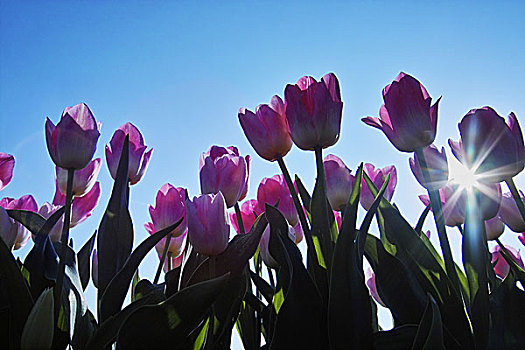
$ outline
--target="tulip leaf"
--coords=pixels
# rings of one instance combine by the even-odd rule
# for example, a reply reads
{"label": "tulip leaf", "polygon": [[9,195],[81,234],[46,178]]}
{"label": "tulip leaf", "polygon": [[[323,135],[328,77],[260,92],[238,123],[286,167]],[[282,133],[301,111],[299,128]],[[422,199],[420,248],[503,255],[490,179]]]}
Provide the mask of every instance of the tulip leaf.
{"label": "tulip leaf", "polygon": [[90,277],[91,263],[91,254],[94,248],[97,231],[94,232],[94,233],[79,251],[77,255],[78,261],[79,276],[81,281],[82,287],[85,290],[89,282]]}
{"label": "tulip leaf", "polygon": [[165,296],[164,292],[165,286],[164,284],[154,284],[150,282],[150,281],[146,279],[142,279],[136,283],[136,285],[132,292],[134,296],[134,300],[137,300],[151,293],[159,294],[157,295],[161,296]]}
{"label": "tulip leaf", "polygon": [[136,271],[141,262],[149,251],[163,238],[175,229],[176,229],[183,219],[181,218],[178,222],[163,229],[151,235],[142,242],[131,254],[120,271],[116,274],[108,285],[101,299],[99,310],[100,310],[100,319],[104,320],[120,311],[131,282]]}
{"label": "tulip leaf", "polygon": [[297,188],[299,194],[304,207],[308,214],[310,213],[311,199],[311,197],[299,176],[295,174],[295,181]]}
{"label": "tulip leaf", "polygon": [[38,298],[41,293],[47,288],[51,288],[55,283],[57,277],[59,261],[58,256],[52,243],[49,236],[36,233],[38,234],[33,234],[34,245],[30,252],[27,255],[24,261],[24,267],[29,273],[30,290],[34,299]]}
{"label": "tulip leaf", "polygon": [[140,349],[151,348],[152,344],[158,348],[170,348],[175,344],[180,348],[193,347],[193,341],[188,336],[205,318],[211,305],[223,291],[230,276],[227,274],[220,277],[197,283],[183,289],[160,304],[143,306],[135,310],[126,320],[118,332],[117,349]]}
{"label": "tulip leaf", "polygon": [[85,314],[79,320],[75,328],[75,332],[72,339],[71,344],[74,350],[84,350],[97,329],[97,323],[95,318],[91,311],[87,310]]}
{"label": "tulip leaf", "polygon": [[257,289],[266,300],[269,303],[271,303],[274,295],[275,293],[275,288],[273,287],[269,284],[260,276],[252,271],[250,271],[250,276]]}
{"label": "tulip leaf", "polygon": [[21,344],[21,349],[50,349],[53,341],[54,329],[54,306],[53,293],[52,289],[45,289],[36,301],[27,319],[22,333]]}
{"label": "tulip leaf", "polygon": [[47,220],[38,213],[26,210],[18,210],[16,209],[6,210],[9,216],[20,223],[28,229],[31,233],[36,234],[40,234],[47,235],[54,226],[58,221],[63,214],[65,209],[64,207],[61,207],[50,216]]}
{"label": "tulip leaf", "polygon": [[428,204],[423,211],[419,218],[414,230],[419,234],[420,234],[421,236],[424,223],[431,209],[431,205],[429,204]]}
{"label": "tulip leaf", "polygon": [[[246,301],[242,303],[240,312],[236,323],[236,327],[244,349],[249,350],[257,350],[261,347],[257,341],[259,334],[257,334],[256,321],[254,309],[253,310],[252,306]],[[245,300],[247,295],[252,293],[247,293],[245,296]]]}
{"label": "tulip leaf", "polygon": [[412,346],[412,350],[417,350],[446,349],[443,340],[443,328],[439,309],[434,299],[429,294],[426,308],[420,323]]}
{"label": "tulip leaf", "polygon": [[379,350],[389,350],[408,349],[412,347],[413,341],[415,337],[418,330],[418,325],[408,324],[407,325],[399,326],[391,330],[387,331],[380,331],[374,334],[374,343],[373,348]]}

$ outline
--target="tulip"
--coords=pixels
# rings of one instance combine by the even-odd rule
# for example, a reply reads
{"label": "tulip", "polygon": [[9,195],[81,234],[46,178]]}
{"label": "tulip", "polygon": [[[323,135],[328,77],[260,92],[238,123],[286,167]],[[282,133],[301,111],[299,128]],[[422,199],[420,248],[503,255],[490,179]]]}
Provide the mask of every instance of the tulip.
{"label": "tulip", "polygon": [[0,199],[0,205],[2,213],[1,215],[1,228],[0,235],[10,250],[11,249],[17,250],[24,246],[27,242],[30,236],[30,232],[21,224],[7,216],[6,210],[11,209],[32,211],[37,213],[38,205],[32,195],[25,195],[17,199],[7,197]]}
{"label": "tulip", "polygon": [[131,185],[138,183],[141,180],[145,173],[149,164],[153,149],[146,152],[147,147],[140,131],[132,124],[128,122],[117,129],[113,135],[109,144],[106,144],[105,149],[106,159],[112,179],[116,179],[117,170],[121,155],[123,145],[126,135],[129,135],[129,153],[128,178]]}
{"label": "tulip", "polygon": [[265,210],[265,204],[268,204],[272,206],[277,206],[278,209],[283,215],[292,227],[298,223],[298,215],[291,195],[283,175],[275,175],[270,178],[264,178],[259,185],[257,193],[257,200],[261,213]]}
{"label": "tulip", "polygon": [[223,252],[226,248],[228,244],[229,234],[230,229],[226,209],[226,205],[222,191],[217,194],[205,194],[192,198],[194,200],[186,199],[186,216],[188,227],[188,239],[198,253],[209,256],[214,256]]}
{"label": "tulip", "polygon": [[393,145],[399,150],[403,152],[413,152],[418,148],[426,147],[433,143],[436,135],[439,98],[435,104],[431,106],[431,99],[425,87],[416,79],[411,76],[401,72],[392,83],[386,86],[383,90],[383,95],[384,103],[381,107],[379,112],[380,118],[367,117],[362,119],[363,123],[382,130]]}
{"label": "tulip", "polygon": [[[181,235],[176,237],[172,237],[169,244],[168,248],[168,252],[171,256],[172,259],[178,258],[183,253],[186,243],[187,236],[187,232],[185,232]],[[166,243],[166,238],[162,238],[155,246],[156,251],[161,259],[163,254]],[[151,223],[146,223],[145,227],[148,233],[151,235],[158,231],[153,230]]]}
{"label": "tulip", "polygon": [[338,211],[333,211],[333,212],[335,219],[336,225],[337,223],[338,230],[340,230],[342,225],[342,216],[340,212]]}
{"label": "tulip", "polygon": [[442,147],[440,151],[433,145],[424,148],[423,152],[427,166],[426,170],[429,176],[430,180],[429,182],[426,181],[421,169],[418,155],[416,152],[414,158],[409,158],[409,165],[417,181],[424,187],[429,190],[438,190],[447,184],[449,176],[447,159],[444,147]]}
{"label": "tulip", "polygon": [[355,179],[355,177],[351,175],[351,171],[344,163],[341,159],[334,155],[329,155],[325,157],[323,162],[325,171],[326,183],[326,192],[330,205],[333,210],[341,210],[345,207],[352,192]]}
{"label": "tulip", "polygon": [[[94,209],[98,204],[100,197],[101,192],[100,183],[96,182],[93,186],[89,192],[82,197],[78,197],[74,199],[72,206],[71,213],[71,218],[70,227],[74,227],[84,221],[89,217],[90,217]],[[52,204],[54,206],[65,206],[65,195],[61,193],[60,189],[58,188],[58,184],[56,181],[56,189],[54,198]],[[59,208],[54,208],[53,213],[54,211]]]}
{"label": "tulip", "polygon": [[157,232],[176,223],[181,219],[183,219],[179,226],[171,232],[172,237],[177,237],[182,235],[187,231],[185,201],[185,189],[180,187],[175,187],[168,183],[165,183],[157,193],[155,207],[148,205],[148,209],[152,220],[152,222],[144,225],[150,234]]}
{"label": "tulip", "polygon": [[[498,214],[500,208],[500,204],[502,197],[501,187],[499,183],[480,183],[478,191],[479,191],[479,204],[481,212],[482,217],[485,221],[493,218]],[[464,216],[465,205],[460,206],[460,210],[463,210],[463,214]]]}
{"label": "tulip", "polygon": [[[169,269],[168,261],[167,257],[164,262],[163,271],[166,273],[182,265],[184,254],[181,253],[178,257],[174,258],[171,258],[171,269]],[[159,261],[162,257],[162,252],[157,251],[159,259]]]}
{"label": "tulip", "polygon": [[470,169],[485,182],[499,183],[514,176],[523,170],[525,162],[525,148],[521,129],[514,113],[509,114],[507,123],[491,106],[469,111],[463,118],[459,124],[461,139],[459,143],[448,140],[454,154],[466,167]]}
{"label": "tulip", "polygon": [[[508,275],[510,268],[509,264],[507,262],[504,258],[501,251],[501,247],[498,245],[491,250],[492,258],[491,263],[494,267],[494,270],[497,276],[503,279]],[[506,250],[509,254],[512,259],[522,268],[524,268],[524,265],[520,255],[520,252],[515,249],[511,246],[505,245]]]}
{"label": "tulip", "polygon": [[8,185],[12,178],[14,166],[15,164],[15,160],[13,156],[5,153],[0,152],[0,191]]}
{"label": "tulip", "polygon": [[54,163],[59,167],[66,169],[74,169],[78,170],[86,167],[93,156],[96,149],[96,144],[100,135],[100,124],[97,123],[89,107],[86,104],[82,103],[72,107],[66,107],[59,122],[56,126],[47,117],[45,126],[46,140],[49,153]]}
{"label": "tulip", "polygon": [[[80,197],[84,196],[85,194],[89,192],[95,183],[99,174],[102,162],[101,158],[97,158],[89,162],[89,163],[86,167],[80,170],[75,171],[73,179],[72,192],[73,190],[73,196]],[[56,166],[56,177],[58,186],[61,192],[64,194],[67,192],[67,184],[68,172],[64,169]]]}
{"label": "tulip", "polygon": [[295,85],[288,84],[285,89],[285,113],[289,128],[291,137],[293,141],[300,149],[307,150],[313,150],[317,147],[326,148],[335,144],[339,138],[343,104],[340,92],[339,83],[336,77],[333,73],[328,73],[318,82],[313,78],[309,76],[305,76],[299,79]]}
{"label": "tulip", "polygon": [[501,235],[504,231],[504,223],[500,220],[498,216],[496,216],[491,219],[485,221],[485,230],[487,238],[487,240],[494,240],[500,237]]}
{"label": "tulip", "polygon": [[[51,229],[48,234],[52,242],[56,242],[60,241],[61,237],[64,219],[63,214],[55,225]],[[62,206],[55,205],[48,202],[45,202],[38,211],[39,214],[46,219],[50,219],[48,218]]]}
{"label": "tulip", "polygon": [[[381,169],[377,168],[377,170],[371,163],[366,163],[364,166],[364,170],[365,172],[373,182],[377,189],[381,188],[388,174],[390,174],[390,179],[386,189],[382,197],[390,201],[394,193],[395,188],[397,184],[397,169],[393,166],[388,166]],[[365,210],[369,210],[372,205],[374,200],[374,196],[372,194],[365,181],[363,180],[361,184],[361,190],[360,201]]]}
{"label": "tulip", "polygon": [[261,237],[260,243],[259,244],[259,248],[262,260],[269,267],[275,269],[277,269],[279,266],[278,262],[273,258],[269,251],[270,229],[270,225],[268,225],[265,229]]}
{"label": "tulip", "polygon": [[98,250],[94,249],[92,255],[92,280],[95,287],[98,288],[98,256],[97,251]]}
{"label": "tulip", "polygon": [[387,307],[380,297],[378,293],[377,288],[375,276],[375,274],[372,269],[368,268],[367,270],[366,277],[366,284],[369,290],[371,295],[375,301],[379,304],[384,307]]}
{"label": "tulip", "polygon": [[278,95],[273,96],[269,105],[263,104],[257,106],[255,113],[245,108],[239,109],[238,117],[242,128],[248,140],[258,155],[267,160],[272,161],[285,156],[290,150],[292,145],[292,141],[286,120],[284,103]]}
{"label": "tulip", "polygon": [[246,177],[247,179],[243,188],[241,192],[241,194],[238,200],[238,202],[243,200],[245,199],[248,192],[249,186],[249,180],[250,170],[251,158],[248,154],[245,158],[246,164]]}
{"label": "tulip", "polygon": [[[243,221],[244,229],[245,227],[245,232],[250,232],[257,217],[259,215],[262,213],[261,209],[259,208],[257,200],[251,199],[252,200],[245,201],[240,207],[241,216]],[[230,221],[234,229],[238,233],[240,233],[240,230],[238,226],[238,219],[236,214],[237,213],[233,212],[229,214],[230,216]]]}
{"label": "tulip", "polygon": [[220,191],[223,195],[229,208],[235,205],[243,196],[247,191],[248,176],[249,168],[249,155],[245,158],[241,157],[237,148],[232,146],[226,148],[218,146],[213,146],[206,152],[201,154],[199,169],[201,189],[202,194],[216,194]]}
{"label": "tulip", "polygon": [[[454,227],[464,223],[464,209],[466,201],[465,194],[463,191],[459,191],[457,186],[453,186],[449,184],[440,189],[439,192],[442,206],[442,210],[445,223],[446,226]],[[420,195],[419,197],[422,202],[427,206],[431,203],[427,195]]]}
{"label": "tulip", "polygon": [[518,238],[523,245],[525,246],[525,233],[522,232],[518,237]]}
{"label": "tulip", "polygon": [[[500,219],[513,231],[519,233],[525,232],[525,222],[521,215],[514,199],[510,192],[502,195],[501,204],[500,209],[498,214]],[[524,193],[520,189],[519,193],[522,200],[525,199]]]}

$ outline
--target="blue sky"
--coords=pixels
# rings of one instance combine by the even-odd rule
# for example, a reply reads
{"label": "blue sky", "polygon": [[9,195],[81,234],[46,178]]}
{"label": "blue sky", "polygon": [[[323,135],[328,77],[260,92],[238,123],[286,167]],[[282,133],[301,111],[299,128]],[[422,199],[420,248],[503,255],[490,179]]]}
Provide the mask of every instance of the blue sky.
{"label": "blue sky", "polygon": [[[504,117],[513,110],[525,127],[525,40],[524,3],[519,1],[443,1],[354,1],[350,2],[262,1],[226,2],[212,1],[128,1],[3,1],[0,6],[0,151],[16,155],[14,180],[0,195],[15,197],[31,192],[40,204],[53,198],[54,167],[45,147],[44,122],[46,115],[56,122],[65,106],[86,102],[103,125],[96,156],[104,158],[104,147],[117,127],[129,120],[138,126],[154,152],[146,177],[131,189],[131,210],[138,243],[147,236],[142,224],[149,220],[146,204],[153,203],[157,189],[167,182],[188,188],[191,196],[199,193],[198,156],[213,144],[238,146],[241,153],[253,155],[249,198],[254,196],[261,178],[279,173],[277,165],[258,158],[245,138],[237,119],[239,107],[255,108],[258,103],[268,103],[273,94],[283,95],[285,85],[306,74],[319,78],[327,72],[335,72],[340,81],[344,108],[340,142],[324,152],[339,155],[352,170],[363,160],[379,166],[397,165],[399,180],[394,199],[410,222],[415,222],[423,207],[416,196],[424,192],[410,173],[407,154],[398,152],[380,131],[364,125],[359,119],[366,115],[377,116],[382,100],[381,91],[401,70],[413,75],[424,84],[434,99],[441,97],[436,145],[445,145],[448,138],[458,139],[457,123],[469,109],[490,104]],[[110,194],[111,182],[107,167],[104,163],[99,179],[102,185],[101,202],[92,217],[71,231],[77,246],[82,244],[96,228]],[[291,172],[299,174],[310,188],[314,180],[314,155],[294,147],[286,159]],[[157,258],[151,253],[142,274],[152,278]],[[509,231],[502,238],[519,248],[517,239]],[[518,187],[525,187],[525,176],[517,176]],[[451,240],[457,244],[458,233],[450,229]],[[428,229],[434,228],[430,219]]]}

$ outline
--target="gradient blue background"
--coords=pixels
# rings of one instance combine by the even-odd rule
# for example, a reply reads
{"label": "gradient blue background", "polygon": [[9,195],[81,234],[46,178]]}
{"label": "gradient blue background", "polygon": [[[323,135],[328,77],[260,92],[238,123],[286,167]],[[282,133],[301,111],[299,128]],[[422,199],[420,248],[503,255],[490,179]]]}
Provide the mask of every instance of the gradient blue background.
{"label": "gradient blue background", "polygon": [[[165,183],[187,187],[191,196],[199,193],[198,156],[213,144],[238,146],[241,153],[253,155],[249,197],[254,197],[260,179],[278,173],[278,166],[258,158],[245,138],[238,122],[237,112],[240,107],[254,108],[258,103],[268,103],[273,94],[283,95],[284,86],[307,74],[319,78],[327,72],[335,72],[340,81],[344,108],[340,142],[325,152],[337,154],[354,170],[362,160],[380,166],[397,165],[399,179],[394,200],[411,223],[415,222],[423,206],[416,197],[424,191],[413,178],[408,166],[408,155],[398,152],[380,131],[364,125],[359,119],[366,115],[377,116],[382,101],[381,90],[401,71],[414,75],[424,84],[434,99],[442,96],[436,145],[445,145],[448,138],[458,139],[457,122],[471,108],[491,105],[504,117],[512,110],[525,125],[525,40],[524,3],[519,1],[465,1],[461,2],[405,1],[306,2],[246,1],[240,3],[212,1],[93,1],[5,1],[0,2],[0,151],[16,155],[16,164],[13,181],[0,195],[15,197],[31,192],[40,204],[51,200],[54,192],[54,167],[45,147],[44,122],[46,116],[57,122],[64,107],[86,101],[103,126],[96,156],[104,158],[104,147],[117,127],[130,120],[137,125],[154,152],[145,178],[132,188],[130,205],[138,243],[147,236],[142,224],[149,220],[146,204],[154,202],[156,191]],[[80,246],[97,227],[110,194],[112,183],[105,163],[99,177],[102,185],[102,200],[90,219],[71,231],[76,245]],[[291,172],[299,174],[311,189],[314,179],[314,157],[312,152],[303,152],[294,147],[286,159]],[[151,279],[158,259],[152,251],[140,274]],[[505,241],[520,247],[514,234],[509,232],[503,235]],[[459,245],[457,231],[450,229],[456,257]],[[93,309],[95,293],[90,285],[88,296]],[[517,177],[518,187],[525,185],[523,173]],[[426,225],[435,232],[431,219]],[[27,254],[30,244],[18,255]]]}

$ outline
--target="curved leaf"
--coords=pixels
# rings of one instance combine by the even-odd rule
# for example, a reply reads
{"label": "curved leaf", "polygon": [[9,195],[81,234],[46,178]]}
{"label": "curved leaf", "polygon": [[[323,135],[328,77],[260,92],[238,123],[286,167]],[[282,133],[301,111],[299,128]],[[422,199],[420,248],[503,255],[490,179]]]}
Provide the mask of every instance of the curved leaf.
{"label": "curved leaf", "polygon": [[54,320],[54,306],[53,293],[52,289],[45,289],[35,303],[30,313],[23,329],[21,341],[21,349],[50,349],[53,341],[54,329],[55,325]]}
{"label": "curved leaf", "polygon": [[83,289],[85,290],[89,282],[91,269],[91,254],[93,250],[95,243],[95,239],[97,234],[96,230],[93,235],[89,239],[83,246],[77,254],[79,275]]}

